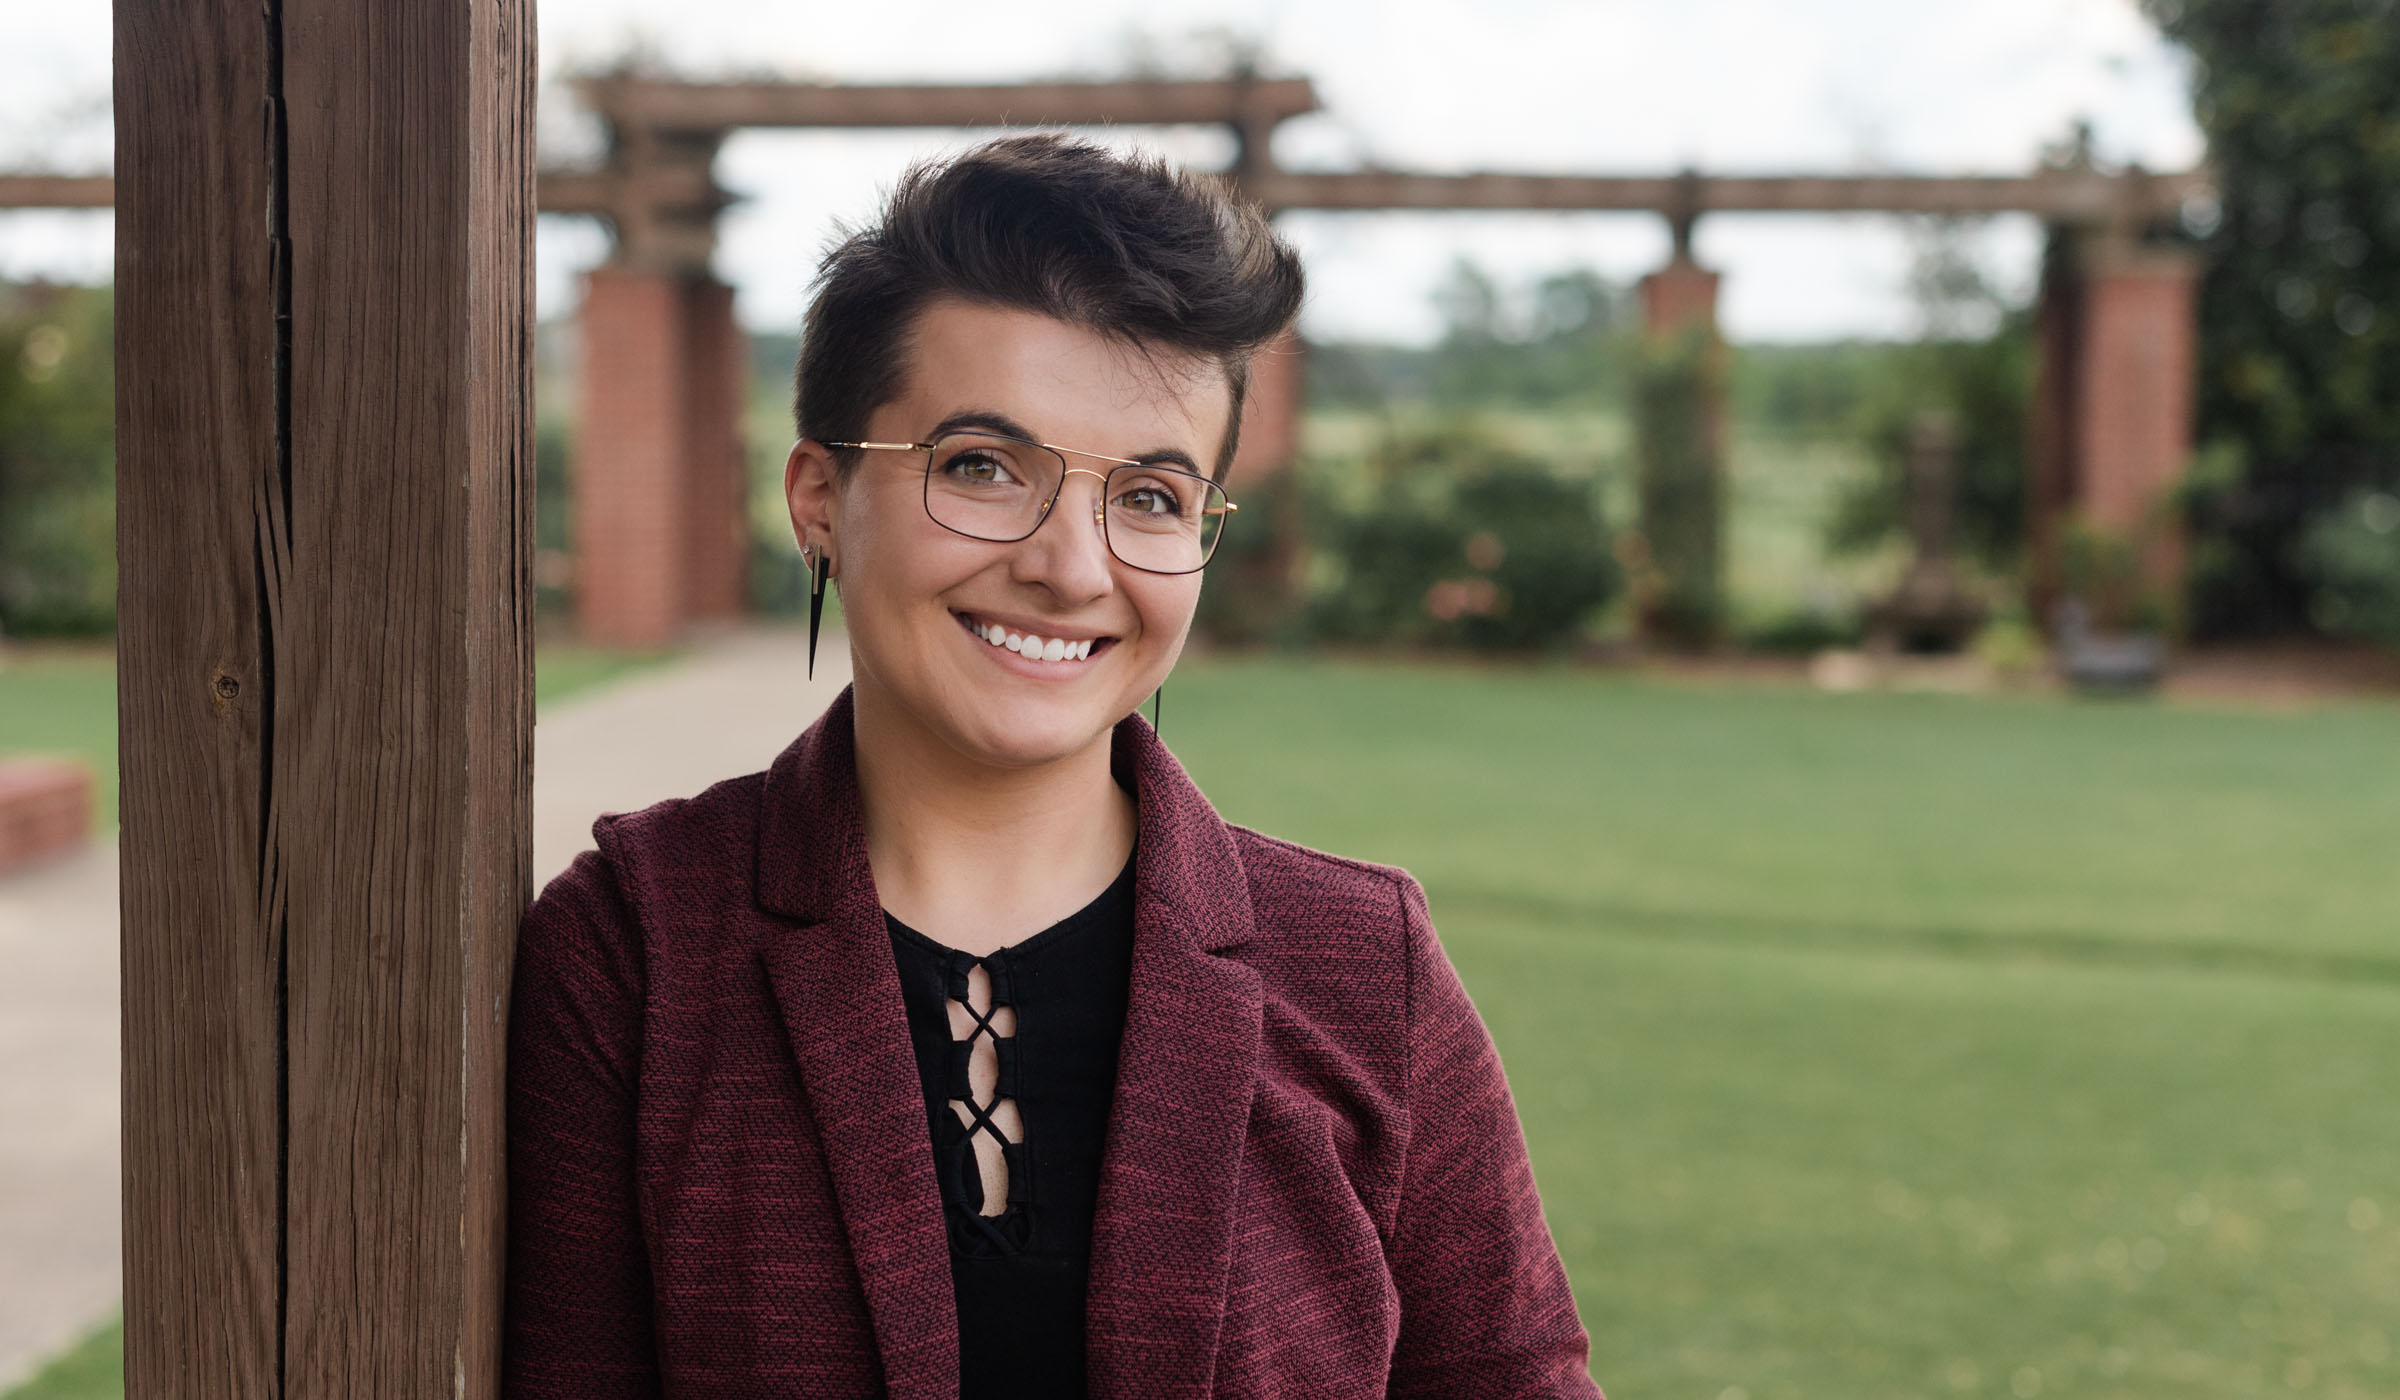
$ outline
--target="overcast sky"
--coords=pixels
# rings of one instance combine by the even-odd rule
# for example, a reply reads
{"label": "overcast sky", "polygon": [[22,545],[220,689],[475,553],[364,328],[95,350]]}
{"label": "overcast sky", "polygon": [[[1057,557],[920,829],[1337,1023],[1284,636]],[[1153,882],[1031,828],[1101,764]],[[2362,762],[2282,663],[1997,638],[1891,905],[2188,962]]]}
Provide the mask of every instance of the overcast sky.
{"label": "overcast sky", "polygon": [[[1227,34],[1263,47],[1269,67],[1313,78],[1326,111],[1285,125],[1276,152],[1287,165],[1624,173],[1894,170],[1933,173],[2021,173],[2080,116],[2092,121],[2101,158],[2178,169],[2200,158],[2182,61],[2126,0],[1108,0],[1018,0],[1001,5],[901,0],[541,0],[545,79],[640,48],[691,76],[781,75],[832,80],[985,80],[1118,74],[1132,64],[1195,65]],[[1457,257],[1475,258],[1509,286],[1576,264],[1629,280],[1664,258],[1666,231],[1648,215],[1286,214],[1312,275],[1304,326],[1320,338],[1425,339],[1438,328],[1427,295]],[[747,201],[725,217],[718,270],[739,287],[744,318],[755,326],[789,325],[835,222],[871,216],[880,192],[910,160],[972,141],[971,132],[738,134],[720,156],[720,179]],[[1727,274],[1721,316],[1736,339],[1907,334],[1908,229],[1897,219],[1718,215],[1698,226],[1699,257]],[[109,14],[103,0],[0,0],[0,167],[104,168],[108,160]],[[106,215],[0,214],[0,276],[106,277],[110,258]],[[576,274],[605,253],[604,235],[586,221],[544,220],[537,246],[544,314],[571,310]],[[1994,220],[1974,243],[2003,286],[2029,286],[2037,232],[2024,220]],[[544,153],[554,159],[589,151],[596,137],[561,91],[545,96]],[[1228,149],[1219,132],[1124,132],[1194,163],[1215,164]]]}

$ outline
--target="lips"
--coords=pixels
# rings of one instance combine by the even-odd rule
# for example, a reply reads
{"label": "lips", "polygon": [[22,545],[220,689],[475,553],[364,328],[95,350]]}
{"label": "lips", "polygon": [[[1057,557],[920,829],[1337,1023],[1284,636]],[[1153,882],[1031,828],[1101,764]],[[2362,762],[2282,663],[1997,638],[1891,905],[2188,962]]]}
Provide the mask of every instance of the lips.
{"label": "lips", "polygon": [[1114,638],[1103,636],[1070,639],[1010,628],[1000,623],[989,623],[966,614],[954,614],[971,634],[988,645],[1008,650],[1030,661],[1061,664],[1081,663],[1114,643]]}

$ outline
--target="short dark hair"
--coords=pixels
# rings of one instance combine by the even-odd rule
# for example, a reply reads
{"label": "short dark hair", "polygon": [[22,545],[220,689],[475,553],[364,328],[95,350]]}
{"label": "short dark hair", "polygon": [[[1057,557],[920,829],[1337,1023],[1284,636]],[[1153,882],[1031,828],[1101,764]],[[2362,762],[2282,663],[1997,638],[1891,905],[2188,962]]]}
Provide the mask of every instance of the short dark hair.
{"label": "short dark hair", "polygon": [[[1218,361],[1232,390],[1232,412],[1216,465],[1220,477],[1234,456],[1251,355],[1291,327],[1304,291],[1299,259],[1256,209],[1229,198],[1209,182],[1152,157],[1120,155],[1063,134],[1041,133],[998,138],[946,161],[918,163],[899,180],[875,225],[848,235],[826,256],[806,318],[795,375],[794,419],[801,437],[825,442],[864,439],[870,414],[899,394],[918,313],[940,296],[1036,312],[1147,348],[1165,348]],[[842,449],[835,460],[846,471],[857,454]]]}

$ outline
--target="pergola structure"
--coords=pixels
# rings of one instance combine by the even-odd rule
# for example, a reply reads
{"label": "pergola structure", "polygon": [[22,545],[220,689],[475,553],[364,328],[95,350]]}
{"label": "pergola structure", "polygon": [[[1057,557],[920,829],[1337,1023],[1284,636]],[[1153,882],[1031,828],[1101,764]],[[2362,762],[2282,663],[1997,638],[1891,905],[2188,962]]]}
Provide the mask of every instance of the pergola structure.
{"label": "pergola structure", "polygon": [[[2031,583],[2037,603],[2055,590],[2058,534],[2070,518],[2150,541],[2153,576],[2171,579],[2181,560],[2163,510],[2190,452],[2194,365],[2193,258],[2146,236],[2209,187],[2206,173],[2105,172],[2080,163],[2017,176],[1420,174],[1392,171],[1290,171],[1275,165],[1271,141],[1278,124],[1320,108],[1311,83],[1300,78],[938,85],[680,82],[620,72],[580,79],[578,93],[605,123],[609,150],[599,169],[542,172],[537,189],[541,212],[597,216],[612,230],[612,254],[584,282],[574,537],[579,625],[595,641],[662,644],[692,621],[737,615],[745,605],[744,453],[740,425],[748,360],[729,289],[712,271],[718,216],[737,199],[715,180],[715,154],[736,128],[1220,125],[1236,137],[1227,181],[1267,210],[1649,211],[1674,230],[1672,258],[1641,284],[1643,314],[1654,330],[1714,326],[1720,277],[1693,259],[1692,229],[1701,216],[1724,213],[2032,214],[2050,230],[2038,312],[2039,368],[2029,467]],[[1249,480],[1284,463],[1295,449],[1305,366],[1296,341],[1261,359],[1235,470]],[[0,205],[104,206],[114,197],[107,177],[0,176]]]}
{"label": "pergola structure", "polygon": [[[616,234],[612,257],[586,281],[582,412],[576,462],[579,611],[587,635],[625,643],[666,640],[685,619],[731,614],[741,607],[740,355],[730,292],[710,271],[717,215],[734,199],[714,181],[713,158],[728,133],[740,127],[971,127],[1218,124],[1236,137],[1228,182],[1267,210],[1405,210],[1645,211],[1666,217],[1674,232],[1672,259],[1642,284],[1644,316],[1659,331],[1699,325],[1713,331],[1719,278],[1692,258],[1692,226],[1711,213],[1884,212],[1961,216],[2029,212],[2052,230],[2042,295],[2030,521],[2036,597],[2053,588],[2058,530],[2073,515],[2133,535],[2157,517],[2190,452],[2194,266],[2187,254],[2149,245],[2144,234],[2207,188],[2204,173],[2103,172],[2082,164],[2009,177],[1416,174],[1389,171],[1303,172],[1278,168],[1271,145],[1278,124],[1319,109],[1312,85],[1302,78],[935,86],[689,83],[618,74],[584,80],[580,92],[608,126],[609,155],[602,171],[543,177],[544,210],[600,214]],[[1261,359],[1235,471],[1249,480],[1286,462],[1296,446],[1305,366],[1296,341]],[[2151,565],[2165,575],[2175,568],[2172,538],[2162,535]]]}

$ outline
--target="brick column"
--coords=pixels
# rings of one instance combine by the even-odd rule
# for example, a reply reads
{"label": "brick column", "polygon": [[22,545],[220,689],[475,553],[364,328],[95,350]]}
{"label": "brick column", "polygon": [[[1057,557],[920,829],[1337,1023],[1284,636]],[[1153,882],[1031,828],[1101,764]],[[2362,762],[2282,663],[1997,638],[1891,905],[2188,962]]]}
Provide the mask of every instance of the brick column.
{"label": "brick column", "polygon": [[2054,234],[2036,321],[2039,353],[2029,447],[2029,594],[2037,616],[2046,618],[2060,591],[2059,552],[2063,527],[2072,518],[2129,538],[2145,539],[2144,570],[2151,584],[2172,597],[2181,591],[2185,544],[2171,505],[2191,454],[2196,364],[2196,259],[2180,251],[2136,248]]}
{"label": "brick column", "polygon": [[1695,263],[1687,256],[1678,255],[1672,262],[1643,278],[1637,287],[1646,331],[1655,334],[1670,334],[1696,324],[1713,334],[1716,323],[1716,304],[1722,275]]}
{"label": "brick column", "polygon": [[2180,589],[2184,550],[2179,522],[2172,518],[2173,495],[2189,463],[2194,405],[2196,260],[2179,252],[2131,251],[2097,256],[2084,277],[2081,364],[2074,403],[2079,505],[2088,520],[2101,527],[2150,540],[2144,564],[2152,585],[2171,591]]}
{"label": "brick column", "polygon": [[1727,362],[1714,315],[1721,277],[1690,257],[1688,224],[1678,228],[1675,254],[1668,264],[1643,279],[1638,288],[1646,341],[1636,385],[1634,410],[1639,546],[1629,580],[1641,632],[1651,642],[1686,649],[1710,647],[1721,636],[1724,618],[1723,553]]}
{"label": "brick column", "polygon": [[710,279],[693,279],[684,284],[686,320],[683,536],[684,559],[683,582],[686,616],[695,619],[737,618],[746,608],[749,544],[746,513],[747,473],[742,425],[747,396],[748,344],[735,318],[733,288]]}
{"label": "brick column", "polygon": [[1306,403],[1306,352],[1298,333],[1289,332],[1253,357],[1235,463],[1229,483],[1237,498],[1244,484],[1255,484],[1288,466],[1298,456],[1300,419]]}
{"label": "brick column", "polygon": [[686,421],[680,368],[685,358],[680,288],[674,276],[605,266],[587,275],[580,324],[582,393],[571,468],[574,586],[580,630],[588,641],[621,645],[659,645],[673,639],[683,615],[682,494],[678,489],[679,445]]}
{"label": "brick column", "polygon": [[573,465],[575,582],[579,628],[588,641],[652,647],[673,641],[690,618],[732,616],[741,610],[746,569],[745,482],[740,428],[748,354],[732,314],[732,290],[707,277],[607,266],[588,274],[582,316],[581,402]]}

